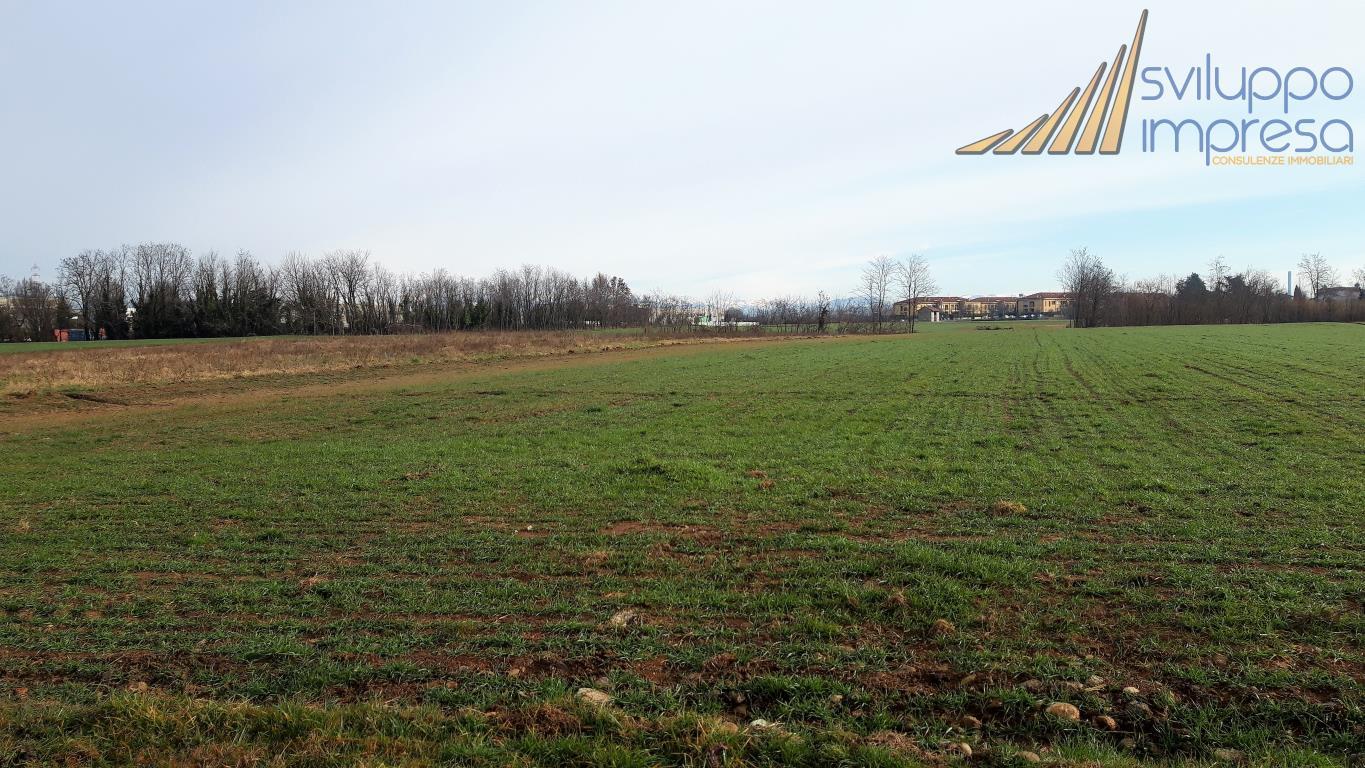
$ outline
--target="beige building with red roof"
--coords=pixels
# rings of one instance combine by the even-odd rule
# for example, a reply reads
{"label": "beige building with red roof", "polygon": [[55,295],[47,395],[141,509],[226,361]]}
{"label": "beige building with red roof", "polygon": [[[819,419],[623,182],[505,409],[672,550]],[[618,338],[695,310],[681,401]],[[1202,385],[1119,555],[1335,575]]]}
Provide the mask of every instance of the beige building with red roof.
{"label": "beige building with red roof", "polygon": [[[960,314],[963,298],[958,296],[925,296],[918,299],[915,304],[915,312],[927,307],[934,309],[944,315],[953,316]],[[906,317],[908,301],[903,300],[893,303],[892,317]]]}

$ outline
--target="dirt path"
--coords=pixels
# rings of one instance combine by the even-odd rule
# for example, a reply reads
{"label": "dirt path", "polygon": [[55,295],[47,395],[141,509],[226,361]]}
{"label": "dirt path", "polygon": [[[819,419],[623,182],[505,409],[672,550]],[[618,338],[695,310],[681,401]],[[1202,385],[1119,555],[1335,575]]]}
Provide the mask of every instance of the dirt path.
{"label": "dirt path", "polygon": [[490,376],[557,369],[590,367],[657,358],[695,355],[721,345],[765,346],[787,343],[839,343],[855,337],[764,337],[760,338],[719,338],[665,341],[653,346],[585,352],[569,352],[510,359],[366,367],[342,372],[300,374],[241,379],[197,381],[111,389],[102,392],[70,394],[53,391],[11,400],[0,413],[0,442],[41,429],[73,427],[85,423],[141,414],[191,408],[214,409],[271,402],[286,398],[309,398],[389,391],[402,388],[477,379]]}

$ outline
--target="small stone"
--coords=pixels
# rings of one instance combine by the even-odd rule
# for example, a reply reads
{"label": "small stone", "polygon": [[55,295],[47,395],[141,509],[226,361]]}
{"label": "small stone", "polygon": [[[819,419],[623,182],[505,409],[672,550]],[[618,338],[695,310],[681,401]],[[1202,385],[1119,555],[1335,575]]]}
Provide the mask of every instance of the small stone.
{"label": "small stone", "polygon": [[1087,680],[1087,685],[1093,687],[1103,686],[1105,682],[1104,678],[1097,675],[1091,675]]}
{"label": "small stone", "polygon": [[1221,748],[1213,750],[1213,755],[1215,759],[1221,762],[1236,763],[1240,763],[1244,761],[1245,755],[1240,751],[1232,749]]}
{"label": "small stone", "polygon": [[1140,691],[1137,687],[1131,686],[1127,686],[1122,689],[1122,693],[1128,696],[1132,697],[1140,695]]}
{"label": "small stone", "polygon": [[1099,715],[1093,718],[1095,726],[1104,730],[1112,731],[1117,730],[1118,726],[1117,721],[1113,718],[1107,715]]}
{"label": "small stone", "polygon": [[972,747],[967,742],[960,742],[952,745],[951,749],[966,758],[971,758],[973,753]]}
{"label": "small stone", "polygon": [[577,690],[576,695],[580,700],[595,706],[604,707],[611,705],[613,701],[612,696],[598,689],[584,687]]}
{"label": "small stone", "polygon": [[950,636],[956,633],[956,628],[954,624],[946,619],[941,618],[935,620],[932,625],[931,629],[934,634],[940,636]]}
{"label": "small stone", "polygon": [[642,624],[643,620],[636,611],[627,609],[619,611],[612,615],[608,621],[609,625],[615,628],[625,628]]}
{"label": "small stone", "polygon": [[1066,689],[1075,692],[1081,692],[1085,690],[1085,686],[1079,682],[1073,681],[1067,681],[1063,684]]}
{"label": "small stone", "polygon": [[836,705],[840,705],[844,700],[844,696],[840,694],[835,694],[830,696],[830,700],[831,704]]}
{"label": "small stone", "polygon": [[1024,681],[1021,686],[1027,691],[1035,693],[1043,691],[1045,689],[1045,685],[1041,680],[1033,679]]}
{"label": "small stone", "polygon": [[968,729],[978,729],[982,726],[982,721],[974,716],[970,715],[964,715],[959,722],[962,727]]}
{"label": "small stone", "polygon": [[762,729],[769,729],[776,728],[778,724],[761,718],[751,720],[751,727]]}
{"label": "small stone", "polygon": [[972,673],[962,678],[958,684],[961,687],[968,687],[975,683],[979,678],[978,674]]}
{"label": "small stone", "polygon": [[1039,763],[1041,760],[1040,756],[1034,752],[1025,750],[1015,753],[1018,758],[1023,761],[1029,763]]}
{"label": "small stone", "polygon": [[1054,702],[1045,709],[1046,713],[1060,719],[1073,722],[1079,721],[1081,717],[1079,709],[1074,705],[1064,702]]}

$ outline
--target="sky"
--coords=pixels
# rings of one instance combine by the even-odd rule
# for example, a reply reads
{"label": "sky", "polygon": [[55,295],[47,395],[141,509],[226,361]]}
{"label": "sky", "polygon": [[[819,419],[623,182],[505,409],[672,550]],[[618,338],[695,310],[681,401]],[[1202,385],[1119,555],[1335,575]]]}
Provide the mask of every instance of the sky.
{"label": "sky", "polygon": [[[956,156],[955,148],[1047,113],[1132,37],[1141,10],[1151,9],[1141,64],[1185,72],[1209,54],[1235,78],[1243,67],[1345,69],[1365,80],[1365,3],[1352,2],[1103,2],[967,3],[785,0],[402,2],[0,0],[0,274],[26,276],[34,263],[50,278],[59,259],[85,249],[153,241],[178,241],[197,252],[246,250],[271,263],[290,251],[319,255],[333,248],[363,248],[392,270],[418,272],[439,268],[473,277],[525,263],[550,265],[575,274],[617,273],[638,290],[703,296],[720,289],[748,299],[791,294],[853,294],[862,264],[878,255],[924,254],[944,294],[1005,294],[1053,289],[1057,267],[1071,248],[1086,247],[1130,279],[1203,270],[1212,257],[1282,275],[1305,252],[1322,252],[1345,275],[1365,265],[1365,167],[1206,167],[1199,152],[1142,153],[1140,119],[1244,117],[1242,104],[1134,100],[1122,153],[1115,156]],[[1293,105],[1292,118],[1340,119],[1365,130],[1365,81],[1344,100],[1309,99]]]}

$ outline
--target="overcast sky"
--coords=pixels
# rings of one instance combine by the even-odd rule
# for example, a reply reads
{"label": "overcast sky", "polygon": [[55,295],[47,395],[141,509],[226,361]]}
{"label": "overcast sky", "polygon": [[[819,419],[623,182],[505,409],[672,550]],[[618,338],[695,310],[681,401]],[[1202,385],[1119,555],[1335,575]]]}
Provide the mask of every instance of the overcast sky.
{"label": "overcast sky", "polygon": [[[635,288],[701,295],[723,286],[746,298],[800,292],[850,293],[860,264],[875,254],[925,253],[944,292],[969,295],[1049,289],[1067,248],[1086,245],[1131,278],[1201,269],[1212,256],[1281,273],[1305,251],[1322,251],[1346,273],[1365,264],[1365,168],[1207,168],[1196,154],[1142,154],[1136,125],[1144,117],[1181,115],[1182,108],[1135,101],[1124,150],[1118,157],[957,157],[955,148],[1049,111],[1132,36],[1141,8],[1152,9],[1141,65],[1188,69],[1210,53],[1224,67],[1345,67],[1365,79],[1365,3],[1209,2],[986,4],[979,3],[738,1],[406,2],[277,1],[78,2],[0,0],[0,273],[18,276],[82,249],[154,240],[175,240],[198,252],[248,250],[270,262],[292,249],[315,255],[336,247],[365,248],[397,271],[447,270],[473,276],[531,261],[582,274],[600,270],[621,275]],[[1346,102],[1310,102],[1297,117],[1344,117],[1365,129],[1364,82]]]}

